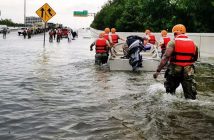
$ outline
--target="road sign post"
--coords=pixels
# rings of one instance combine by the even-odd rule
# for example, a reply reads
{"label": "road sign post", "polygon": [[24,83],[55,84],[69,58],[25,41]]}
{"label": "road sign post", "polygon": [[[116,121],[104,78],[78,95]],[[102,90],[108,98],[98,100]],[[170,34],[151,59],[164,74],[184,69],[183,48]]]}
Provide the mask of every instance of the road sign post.
{"label": "road sign post", "polygon": [[43,46],[45,46],[45,34],[47,22],[45,22],[45,25],[44,36]]}
{"label": "road sign post", "polygon": [[36,11],[36,14],[43,20],[45,24],[44,35],[44,44],[43,44],[45,47],[45,39],[46,25],[49,20],[54,16],[56,15],[56,12],[46,3]]}

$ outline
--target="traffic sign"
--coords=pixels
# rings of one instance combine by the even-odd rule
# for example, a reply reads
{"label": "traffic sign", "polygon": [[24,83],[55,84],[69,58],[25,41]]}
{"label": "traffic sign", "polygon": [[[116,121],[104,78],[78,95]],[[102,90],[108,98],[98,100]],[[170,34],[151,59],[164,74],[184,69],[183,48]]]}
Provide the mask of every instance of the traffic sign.
{"label": "traffic sign", "polygon": [[87,17],[88,15],[88,11],[86,10],[82,10],[84,11],[74,11],[73,14],[74,16]]}
{"label": "traffic sign", "polygon": [[45,22],[49,21],[55,14],[56,16],[56,12],[46,3],[36,11],[36,14]]}

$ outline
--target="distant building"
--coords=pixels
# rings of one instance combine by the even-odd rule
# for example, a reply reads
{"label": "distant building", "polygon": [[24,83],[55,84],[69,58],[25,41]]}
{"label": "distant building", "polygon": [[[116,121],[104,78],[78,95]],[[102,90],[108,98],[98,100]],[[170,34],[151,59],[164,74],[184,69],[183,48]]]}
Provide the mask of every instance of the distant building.
{"label": "distant building", "polygon": [[35,24],[36,23],[41,23],[42,22],[41,18],[37,17],[36,17],[30,16],[32,17],[26,17],[26,24],[27,26],[31,26]]}
{"label": "distant building", "polygon": [[47,25],[49,29],[53,29],[56,28],[56,24],[54,23],[48,22]]}
{"label": "distant building", "polygon": [[54,26],[57,28],[62,28],[63,26],[63,24],[58,24],[58,23]]}

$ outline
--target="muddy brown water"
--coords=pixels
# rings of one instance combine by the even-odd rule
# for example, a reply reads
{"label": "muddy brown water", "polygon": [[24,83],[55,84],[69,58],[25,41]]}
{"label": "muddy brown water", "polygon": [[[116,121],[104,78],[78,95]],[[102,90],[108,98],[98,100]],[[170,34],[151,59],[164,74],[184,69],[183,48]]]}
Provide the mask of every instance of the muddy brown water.
{"label": "muddy brown water", "polygon": [[196,79],[198,87],[198,99],[194,101],[186,100],[182,97],[182,88],[178,87],[176,96],[166,95],[163,85],[164,79],[162,74],[156,81],[152,77],[153,73],[139,72],[141,73],[125,72],[115,72],[109,71],[107,66],[99,67],[94,66],[94,52],[89,52],[89,45],[94,40],[83,36],[89,32],[83,31],[79,31],[79,38],[69,43],[64,39],[59,43],[46,43],[46,47],[42,48],[42,35],[33,36],[32,39],[25,39],[14,32],[8,35],[6,40],[0,39],[0,140],[27,140],[31,139],[40,140],[141,140],[142,139],[155,140],[187,139],[196,140],[214,139],[214,67],[213,63],[198,63],[196,68],[197,72]]}

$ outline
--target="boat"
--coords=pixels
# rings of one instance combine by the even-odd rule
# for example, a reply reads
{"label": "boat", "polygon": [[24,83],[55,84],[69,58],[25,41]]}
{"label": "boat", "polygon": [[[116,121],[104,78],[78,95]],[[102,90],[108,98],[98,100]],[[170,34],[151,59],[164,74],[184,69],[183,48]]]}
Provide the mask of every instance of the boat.
{"label": "boat", "polygon": [[[122,57],[124,56],[123,47],[124,43],[119,43],[115,45],[114,48],[115,53],[113,58],[112,55],[108,61],[110,69],[110,71],[132,71],[133,69],[131,65],[129,64],[129,60],[130,59]],[[139,53],[142,55],[142,67],[139,67],[138,70],[143,71],[151,72],[156,71],[157,68],[160,62],[161,58],[160,59],[160,54],[157,48],[157,46],[153,45],[152,46],[150,50],[143,51]]]}

